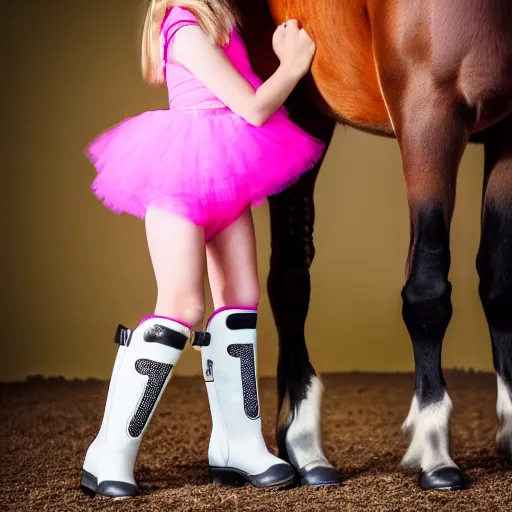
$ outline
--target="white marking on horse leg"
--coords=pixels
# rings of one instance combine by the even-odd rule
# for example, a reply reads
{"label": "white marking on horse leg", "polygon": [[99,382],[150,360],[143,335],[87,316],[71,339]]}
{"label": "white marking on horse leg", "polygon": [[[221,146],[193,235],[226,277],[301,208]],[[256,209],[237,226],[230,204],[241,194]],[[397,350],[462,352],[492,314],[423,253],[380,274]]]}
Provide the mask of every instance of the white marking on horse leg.
{"label": "white marking on horse leg", "polygon": [[512,456],[512,390],[507,385],[502,378],[498,374],[497,379],[497,403],[498,429],[496,439],[497,451],[505,455]]}
{"label": "white marking on horse leg", "polygon": [[294,418],[290,425],[286,434],[286,447],[290,460],[295,467],[300,470],[305,469],[309,470],[315,467],[333,467],[326,458],[323,452],[321,442],[320,413],[321,415],[321,399],[323,388],[320,380],[317,376],[313,376],[307,390],[306,398],[299,403],[295,410]]}
{"label": "white marking on horse leg", "polygon": [[408,415],[402,425],[401,429],[404,434],[412,432],[418,421],[419,413],[419,403],[416,395],[414,395]]}
{"label": "white marking on horse leg", "polygon": [[418,398],[414,396],[409,414],[403,425],[402,430],[411,434],[411,441],[408,449],[401,462],[402,466],[419,467],[424,471],[429,472],[444,467],[457,467],[449,453],[449,420],[452,407],[452,403],[446,391],[442,400],[420,409]]}

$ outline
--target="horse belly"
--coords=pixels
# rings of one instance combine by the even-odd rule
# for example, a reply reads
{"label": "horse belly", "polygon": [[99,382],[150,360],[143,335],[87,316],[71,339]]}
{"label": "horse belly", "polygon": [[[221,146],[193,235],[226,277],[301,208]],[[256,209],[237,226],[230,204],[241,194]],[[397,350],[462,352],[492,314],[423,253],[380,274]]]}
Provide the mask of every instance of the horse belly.
{"label": "horse belly", "polygon": [[318,46],[311,70],[315,89],[312,93],[312,98],[321,106],[325,103],[330,110],[330,114],[339,121],[365,130],[388,135],[393,133],[377,76],[372,48],[372,37],[364,0],[269,0],[269,5],[275,22],[280,24],[288,19],[298,19],[301,24],[313,37]]}

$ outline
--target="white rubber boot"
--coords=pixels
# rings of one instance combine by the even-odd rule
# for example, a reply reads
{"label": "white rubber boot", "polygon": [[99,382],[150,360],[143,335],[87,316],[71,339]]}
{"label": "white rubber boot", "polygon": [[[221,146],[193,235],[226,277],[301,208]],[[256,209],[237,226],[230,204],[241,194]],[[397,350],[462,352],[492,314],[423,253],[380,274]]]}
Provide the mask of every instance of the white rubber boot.
{"label": "white rubber boot", "polygon": [[209,447],[210,480],[226,485],[235,486],[243,485],[248,481],[257,487],[283,487],[292,484],[296,477],[294,468],[282,460],[269,453],[262,436],[258,394],[256,363],[256,327],[257,315],[256,311],[233,309],[222,309],[213,314],[208,323],[206,331],[210,334],[210,344],[201,348],[203,369],[212,417],[212,432]]}
{"label": "white rubber boot", "polygon": [[133,471],[142,437],[187,341],[192,336],[189,328],[173,320],[161,317],[148,317],[143,319],[134,332],[119,325],[115,340],[119,346],[110,383],[103,421],[98,435],[89,447],[84,461],[81,484],[82,491],[91,496],[98,494],[114,497],[127,497],[139,494],[139,490],[134,478]]}

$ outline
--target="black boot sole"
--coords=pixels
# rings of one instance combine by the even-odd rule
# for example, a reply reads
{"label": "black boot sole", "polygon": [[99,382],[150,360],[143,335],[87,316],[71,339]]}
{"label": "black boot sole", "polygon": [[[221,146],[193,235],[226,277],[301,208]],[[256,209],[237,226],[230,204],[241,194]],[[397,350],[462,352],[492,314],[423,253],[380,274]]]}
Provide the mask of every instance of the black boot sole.
{"label": "black boot sole", "polygon": [[80,487],[83,493],[87,495],[88,497],[93,498],[96,496],[97,482],[97,478],[89,472],[82,470],[81,484]]}
{"label": "black boot sole", "polygon": [[82,469],[81,483],[80,487],[83,493],[93,499],[97,494],[113,498],[127,498],[136,496],[140,494],[140,490],[135,486],[129,483],[113,481],[103,481],[98,485],[96,476]]}
{"label": "black boot sole", "polygon": [[[231,468],[209,467],[209,473],[210,481],[228,487],[241,487],[248,483],[258,488],[266,488],[270,489],[274,488],[285,489],[296,486],[296,475],[294,470],[292,471],[289,470],[290,466],[283,464],[279,464],[270,468],[266,472],[259,475],[251,475],[239,469]],[[272,472],[276,473],[276,468],[279,473],[289,473],[282,476],[276,475],[276,479],[272,478]]]}

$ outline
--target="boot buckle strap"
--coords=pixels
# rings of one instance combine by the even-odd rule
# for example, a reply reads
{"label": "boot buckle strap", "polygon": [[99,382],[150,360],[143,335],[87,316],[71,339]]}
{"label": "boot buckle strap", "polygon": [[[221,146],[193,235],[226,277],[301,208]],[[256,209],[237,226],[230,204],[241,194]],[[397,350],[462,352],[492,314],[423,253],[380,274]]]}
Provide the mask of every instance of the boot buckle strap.
{"label": "boot buckle strap", "polygon": [[121,346],[129,346],[131,339],[132,334],[132,330],[120,324],[119,324],[117,328],[114,340],[116,344],[120,345]]}
{"label": "boot buckle strap", "polygon": [[205,347],[210,345],[211,335],[207,332],[193,331],[191,337],[191,343],[193,347]]}

